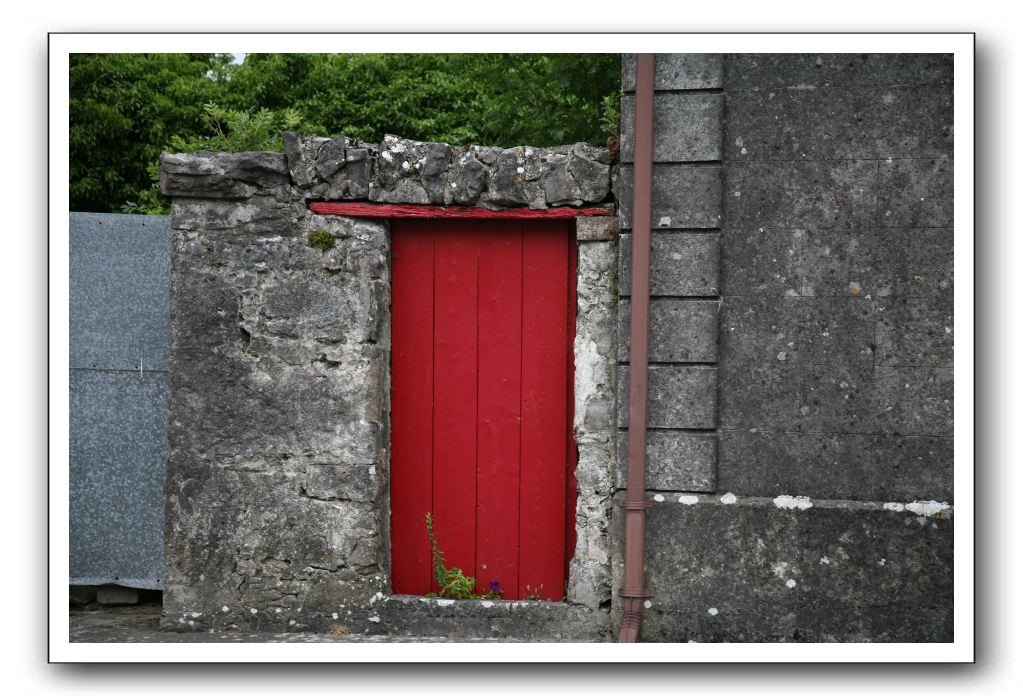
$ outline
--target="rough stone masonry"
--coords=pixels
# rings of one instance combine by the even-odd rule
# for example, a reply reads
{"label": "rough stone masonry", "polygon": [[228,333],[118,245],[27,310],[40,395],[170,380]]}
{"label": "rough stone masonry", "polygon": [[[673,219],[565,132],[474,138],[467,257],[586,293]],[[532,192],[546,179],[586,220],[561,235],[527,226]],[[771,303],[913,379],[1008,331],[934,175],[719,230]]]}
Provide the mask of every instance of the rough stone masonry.
{"label": "rough stone masonry", "polygon": [[[585,388],[577,392],[576,431],[579,442],[578,544],[565,603],[436,600],[389,596],[388,508],[390,251],[387,222],[315,215],[307,209],[310,200],[368,200],[374,202],[542,208],[602,204],[609,198],[613,169],[609,151],[584,144],[554,148],[459,148],[387,136],[381,144],[285,134],[286,152],[165,154],[161,161],[161,191],[172,198],[172,320],[166,514],[165,626],[179,630],[328,630],[405,635],[486,638],[601,640],[609,635],[610,563],[607,531],[613,487],[614,338],[613,299],[617,246],[605,222],[589,221],[580,237],[578,354],[589,369],[579,372]],[[308,243],[312,232],[329,235],[323,248]]]}

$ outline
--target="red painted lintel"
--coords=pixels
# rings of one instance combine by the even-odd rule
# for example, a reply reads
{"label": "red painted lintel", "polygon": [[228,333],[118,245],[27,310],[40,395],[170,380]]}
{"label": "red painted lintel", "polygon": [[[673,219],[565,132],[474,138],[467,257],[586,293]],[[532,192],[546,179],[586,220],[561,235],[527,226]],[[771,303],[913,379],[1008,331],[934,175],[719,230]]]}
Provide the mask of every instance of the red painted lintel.
{"label": "red painted lintel", "polygon": [[566,207],[538,210],[524,208],[500,210],[493,210],[481,207],[475,207],[420,205],[402,205],[357,203],[316,202],[309,205],[311,211],[318,214],[366,218],[402,218],[447,219],[569,219],[578,217],[607,216],[612,212],[606,208],[570,208]]}

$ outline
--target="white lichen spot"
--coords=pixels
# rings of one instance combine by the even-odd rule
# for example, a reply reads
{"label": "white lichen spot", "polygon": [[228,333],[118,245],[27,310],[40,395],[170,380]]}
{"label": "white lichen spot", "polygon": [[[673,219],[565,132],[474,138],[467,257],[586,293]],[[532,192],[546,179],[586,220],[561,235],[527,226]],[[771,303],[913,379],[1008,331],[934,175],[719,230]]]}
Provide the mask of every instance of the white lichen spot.
{"label": "white lichen spot", "polygon": [[411,167],[410,163],[407,161],[403,161],[402,165],[402,169],[408,171]]}
{"label": "white lichen spot", "polygon": [[275,613],[278,614],[282,613],[282,609],[278,607],[279,608],[275,608]]}
{"label": "white lichen spot", "polygon": [[682,254],[677,252],[673,252],[672,255],[672,259],[676,261],[681,261],[683,258]]}
{"label": "white lichen spot", "polygon": [[744,142],[742,137],[737,137],[735,141],[735,145],[740,147],[743,146]]}
{"label": "white lichen spot", "polygon": [[781,495],[776,497],[773,501],[776,507],[783,509],[793,509],[806,510],[813,506],[808,496],[797,496]]}
{"label": "white lichen spot", "polygon": [[947,334],[951,333],[951,328],[946,326],[945,328],[944,326],[945,333]]}
{"label": "white lichen spot", "polygon": [[924,517],[929,517],[949,509],[949,504],[942,502],[932,501],[916,501],[906,504],[905,508],[909,511]]}
{"label": "white lichen spot", "polygon": [[517,173],[522,174],[525,172],[524,167],[520,167],[522,166],[516,168]]}
{"label": "white lichen spot", "polygon": [[486,600],[481,603],[482,607],[486,608],[490,608],[494,606],[494,605],[493,601]]}
{"label": "white lichen spot", "polygon": [[663,502],[665,499],[663,495],[661,494],[656,494],[654,497],[654,501],[657,502]]}
{"label": "white lichen spot", "polygon": [[718,609],[714,607],[710,607],[707,611],[711,616],[715,616],[718,615],[719,611]]}
{"label": "white lichen spot", "polygon": [[289,620],[289,625],[293,625],[292,626],[296,624],[296,620],[292,619],[293,620]]}
{"label": "white lichen spot", "polygon": [[881,567],[884,567],[886,563],[886,558],[882,558],[878,560],[877,565]]}
{"label": "white lichen spot", "polygon": [[255,608],[251,608],[250,611],[250,613],[254,615],[257,614],[257,609]]}
{"label": "white lichen spot", "polygon": [[455,600],[451,599],[437,599],[437,605],[443,607],[453,605]]}
{"label": "white lichen spot", "polygon": [[741,196],[741,192],[739,191],[734,191],[733,194],[733,196],[737,198]]}
{"label": "white lichen spot", "polygon": [[779,578],[784,579],[788,567],[788,563],[783,561],[778,561],[773,563],[771,567],[772,572]]}
{"label": "white lichen spot", "polygon": [[740,151],[740,154],[744,155],[748,154],[747,148],[743,147]]}
{"label": "white lichen spot", "polygon": [[224,605],[221,610],[222,612],[226,613],[230,611],[228,606]]}
{"label": "white lichen spot", "polygon": [[902,503],[894,502],[885,502],[882,507],[885,510],[897,512],[901,512],[906,508]]}
{"label": "white lichen spot", "polygon": [[785,583],[788,588],[794,588],[797,584],[795,580],[790,578]]}
{"label": "white lichen spot", "polygon": [[457,189],[457,182],[451,182],[451,188],[456,189]]}
{"label": "white lichen spot", "polygon": [[197,618],[201,616],[202,614],[202,612],[191,612],[191,616],[194,618]]}
{"label": "white lichen spot", "polygon": [[533,150],[530,148],[526,148],[525,150],[525,154],[527,157],[532,155],[533,154]]}
{"label": "white lichen spot", "polygon": [[190,620],[187,622],[189,626],[194,626],[195,624],[196,623],[192,620]]}
{"label": "white lichen spot", "polygon": [[652,607],[652,602],[649,600],[645,600],[643,606],[648,609]]}
{"label": "white lichen spot", "polygon": [[831,562],[829,557],[825,556],[824,556],[819,559],[819,564],[826,565],[830,565]]}
{"label": "white lichen spot", "polygon": [[699,498],[695,495],[681,495],[678,500],[678,502],[684,505],[694,505],[699,502]]}
{"label": "white lichen spot", "polygon": [[333,620],[338,620],[339,618],[339,614],[335,612],[331,614]]}
{"label": "white lichen spot", "polygon": [[729,492],[720,497],[720,501],[724,504],[734,504],[737,500],[736,496],[733,493]]}
{"label": "white lichen spot", "polygon": [[375,623],[379,623],[381,619],[380,618],[379,616],[370,616],[368,620]]}
{"label": "white lichen spot", "polygon": [[782,351],[777,354],[777,359],[780,361],[785,361],[787,358],[787,353],[783,351]]}
{"label": "white lichen spot", "polygon": [[385,150],[381,152],[381,157],[387,161],[389,162],[393,161],[393,157],[391,153],[389,151]]}

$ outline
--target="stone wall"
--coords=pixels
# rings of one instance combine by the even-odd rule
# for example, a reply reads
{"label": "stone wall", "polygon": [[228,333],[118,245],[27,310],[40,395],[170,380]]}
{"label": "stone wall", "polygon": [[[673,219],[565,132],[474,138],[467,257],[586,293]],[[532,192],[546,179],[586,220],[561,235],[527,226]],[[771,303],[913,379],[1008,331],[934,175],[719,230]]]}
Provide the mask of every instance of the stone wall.
{"label": "stone wall", "polygon": [[[579,261],[580,326],[576,349],[589,368],[578,372],[576,431],[580,449],[577,545],[566,603],[437,600],[390,596],[388,511],[390,247],[387,221],[316,215],[307,208],[311,200],[366,200],[391,203],[480,205],[491,208],[610,204],[611,160],[608,151],[583,144],[559,148],[458,148],[388,136],[381,145],[285,134],[286,152],[167,154],[161,160],[161,190],[173,200],[171,387],[167,484],[165,625],[176,630],[321,630],[485,638],[600,640],[610,635],[608,524],[612,491],[615,333],[612,298],[617,251],[611,219],[587,221]],[[310,244],[312,232],[329,234],[326,249]]]}
{"label": "stone wall", "polygon": [[[657,55],[655,119],[650,388],[648,570],[656,593],[646,614],[642,639],[676,641],[947,641],[952,637],[952,58],[938,55],[681,55]],[[629,187],[621,188],[621,214],[630,215]],[[632,119],[632,96],[623,99],[623,125]],[[634,61],[626,55],[623,77],[629,90]],[[623,288],[627,287],[627,253],[623,253]]]}

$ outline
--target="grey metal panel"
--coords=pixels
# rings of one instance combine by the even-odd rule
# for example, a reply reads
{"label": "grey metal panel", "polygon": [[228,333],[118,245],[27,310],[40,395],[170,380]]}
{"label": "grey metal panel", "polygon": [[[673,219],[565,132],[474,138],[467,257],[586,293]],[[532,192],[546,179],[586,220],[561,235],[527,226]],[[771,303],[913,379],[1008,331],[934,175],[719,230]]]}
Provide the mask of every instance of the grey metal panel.
{"label": "grey metal panel", "polygon": [[163,513],[165,461],[167,454],[165,423],[168,390],[167,374],[84,370],[72,370],[70,377],[70,568],[72,584],[103,584],[94,580],[138,587],[160,588],[163,580]]}
{"label": "grey metal panel", "polygon": [[170,223],[168,217],[78,213],[70,214],[70,584],[95,585],[110,583],[139,588],[161,589],[164,576],[163,529],[164,479],[167,453],[166,418],[168,400],[167,359],[169,349]]}
{"label": "grey metal panel", "polygon": [[138,370],[166,370],[169,347],[170,217],[160,216],[70,213],[70,367],[75,368],[100,368]]}

